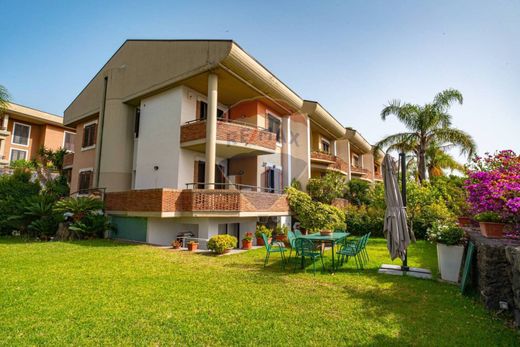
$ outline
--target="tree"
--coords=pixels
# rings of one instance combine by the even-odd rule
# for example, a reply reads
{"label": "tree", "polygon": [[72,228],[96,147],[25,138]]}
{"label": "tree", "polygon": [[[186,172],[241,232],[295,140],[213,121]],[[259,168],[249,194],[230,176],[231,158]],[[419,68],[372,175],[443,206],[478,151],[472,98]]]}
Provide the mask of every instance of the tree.
{"label": "tree", "polygon": [[0,116],[7,107],[10,100],[10,96],[7,89],[2,85],[0,85]]}
{"label": "tree", "polygon": [[472,137],[464,131],[452,127],[452,117],[448,112],[451,105],[456,102],[462,105],[463,101],[462,93],[454,89],[447,89],[437,94],[432,103],[421,105],[406,103],[402,103],[398,100],[391,101],[381,112],[381,117],[384,121],[388,116],[393,115],[404,124],[408,131],[391,135],[379,141],[374,147],[374,153],[385,147],[389,150],[398,150],[412,153],[417,159],[418,176],[420,183],[426,179],[427,169],[427,153],[430,146],[435,145],[441,148],[459,147],[461,153],[471,157],[476,150],[476,145]]}
{"label": "tree", "polygon": [[311,178],[307,185],[307,190],[309,194],[313,200],[328,204],[331,204],[335,198],[342,198],[346,193],[348,189],[347,184],[346,177],[340,173],[334,172],[328,172],[326,175],[320,178]]}

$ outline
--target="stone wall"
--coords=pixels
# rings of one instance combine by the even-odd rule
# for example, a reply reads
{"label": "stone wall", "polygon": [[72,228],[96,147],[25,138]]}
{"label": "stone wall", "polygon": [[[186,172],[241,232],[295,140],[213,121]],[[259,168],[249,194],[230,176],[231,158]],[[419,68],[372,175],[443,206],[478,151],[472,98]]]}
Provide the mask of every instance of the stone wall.
{"label": "stone wall", "polygon": [[476,268],[473,269],[473,281],[476,285],[479,291],[480,297],[486,308],[496,311],[501,310],[500,302],[506,302],[508,305],[508,310],[515,315],[517,325],[520,325],[520,241],[505,239],[489,239],[482,236],[478,228],[467,228],[466,231],[471,241],[475,244],[476,252]]}

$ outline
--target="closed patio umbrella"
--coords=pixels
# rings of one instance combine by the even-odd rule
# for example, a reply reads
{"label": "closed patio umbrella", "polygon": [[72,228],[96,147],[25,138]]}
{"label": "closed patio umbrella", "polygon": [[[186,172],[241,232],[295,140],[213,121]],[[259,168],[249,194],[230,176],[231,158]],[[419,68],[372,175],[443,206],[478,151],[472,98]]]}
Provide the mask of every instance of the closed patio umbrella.
{"label": "closed patio umbrella", "polygon": [[398,257],[404,261],[404,265],[406,268],[406,249],[411,242],[415,242],[415,237],[412,231],[408,229],[406,211],[404,206],[402,197],[400,193],[396,175],[396,165],[390,155],[386,154],[383,161],[382,168],[385,191],[385,195],[386,209],[384,223],[384,233],[387,240],[387,245],[392,261]]}

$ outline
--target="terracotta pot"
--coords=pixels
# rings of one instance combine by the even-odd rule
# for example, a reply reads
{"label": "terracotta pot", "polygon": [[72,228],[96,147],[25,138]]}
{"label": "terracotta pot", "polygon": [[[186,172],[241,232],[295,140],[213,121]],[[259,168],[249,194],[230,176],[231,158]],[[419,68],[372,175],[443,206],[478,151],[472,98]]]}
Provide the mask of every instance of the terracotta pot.
{"label": "terracotta pot", "polygon": [[332,231],[330,230],[322,230],[321,232],[320,230],[320,235],[323,236],[330,236],[332,235]]}
{"label": "terracotta pot", "polygon": [[286,237],[285,235],[276,235],[275,238],[276,241],[284,241]]}
{"label": "terracotta pot", "polygon": [[[260,246],[264,246],[265,244],[263,240],[263,238],[259,237],[261,238],[257,238],[256,241],[257,245]],[[268,238],[268,242],[271,243],[272,239],[273,238]]]}
{"label": "terracotta pot", "polygon": [[247,250],[252,249],[252,240],[242,240],[242,249],[246,249]]}
{"label": "terracotta pot", "polygon": [[187,248],[188,246],[188,251],[196,251],[198,248],[198,244],[196,243],[188,243]]}
{"label": "terracotta pot", "polygon": [[480,230],[482,235],[487,238],[502,238],[503,236],[503,231],[505,224],[501,223],[487,222],[479,222]]}
{"label": "terracotta pot", "polygon": [[462,217],[458,217],[458,222],[460,227],[468,227],[472,226],[472,222],[470,217],[460,216]]}

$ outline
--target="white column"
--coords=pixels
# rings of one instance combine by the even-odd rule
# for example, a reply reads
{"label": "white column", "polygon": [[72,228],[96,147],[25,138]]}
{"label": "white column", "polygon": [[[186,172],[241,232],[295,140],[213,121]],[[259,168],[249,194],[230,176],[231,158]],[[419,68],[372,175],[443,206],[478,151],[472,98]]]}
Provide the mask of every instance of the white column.
{"label": "white column", "polygon": [[210,73],[208,77],[208,106],[206,124],[206,144],[205,177],[206,189],[214,189],[215,177],[216,146],[217,126],[217,111],[218,89],[218,77],[216,74]]}
{"label": "white column", "polygon": [[2,129],[3,127],[6,131],[8,127],[9,114],[8,116],[8,114],[4,114],[2,125]]}
{"label": "white column", "polygon": [[5,148],[5,141],[6,143],[5,139],[0,139],[0,160],[4,159],[5,153],[4,154]]}

